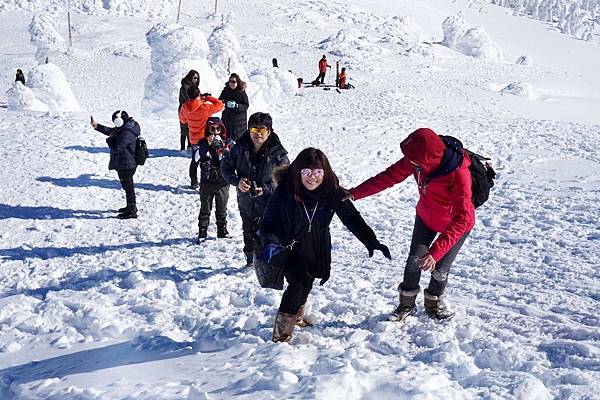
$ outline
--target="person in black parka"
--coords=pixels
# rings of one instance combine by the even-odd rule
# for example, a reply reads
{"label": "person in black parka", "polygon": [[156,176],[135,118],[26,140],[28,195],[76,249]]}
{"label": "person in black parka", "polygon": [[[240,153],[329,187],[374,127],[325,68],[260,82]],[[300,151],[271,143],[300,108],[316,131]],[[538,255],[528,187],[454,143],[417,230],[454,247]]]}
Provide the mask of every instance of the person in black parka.
{"label": "person in black parka", "polygon": [[[194,70],[190,70],[186,76],[181,80],[181,87],[179,93],[179,104],[178,111],[180,110],[184,103],[190,99],[187,93],[189,87],[194,86],[199,87],[199,81],[200,77],[198,72]],[[188,125],[180,123],[180,150],[182,151],[186,150],[186,141],[187,143],[187,148],[191,147],[189,136],[189,132]]]}
{"label": "person in black parka", "polygon": [[223,178],[230,184],[237,187],[237,200],[242,223],[244,246],[243,250],[246,257],[247,266],[252,266],[254,239],[257,226],[271,194],[275,188],[272,179],[272,173],[275,168],[289,163],[287,152],[282,145],[277,135],[272,128],[272,117],[267,113],[257,112],[249,118],[249,130],[244,133],[223,160],[220,167]]}
{"label": "person in black parka", "polygon": [[112,115],[112,120],[115,126],[111,128],[100,124],[91,119],[91,124],[94,129],[108,136],[106,140],[110,150],[109,170],[116,170],[122,187],[125,192],[127,206],[118,210],[117,218],[124,219],[137,218],[137,211],[136,200],[133,177],[136,171],[137,165],[135,158],[136,141],[141,131],[139,124],[123,110],[117,110]]}
{"label": "person in black parka", "polygon": [[[329,279],[331,264],[331,239],[329,226],[335,213],[344,225],[365,245],[371,257],[377,249],[387,258],[391,258],[388,248],[379,242],[374,232],[365,222],[350,200],[345,199],[347,194],[339,185],[339,181],[324,153],[316,148],[303,149],[289,167],[277,170],[274,175],[279,184],[271,198],[261,221],[257,235],[266,253],[296,241],[288,256],[284,271],[288,286],[283,294],[281,302],[275,321],[272,340],[278,342],[291,340],[295,324],[303,327],[311,324],[304,320],[304,307],[315,278],[319,278],[321,286]],[[264,253],[257,257],[270,257]]]}
{"label": "person in black parka", "polygon": [[222,120],[225,126],[229,136],[232,140],[237,141],[240,137],[247,129],[247,110],[249,106],[249,102],[248,97],[245,91],[246,87],[246,83],[242,81],[236,73],[232,73],[218,99],[226,104],[222,114]]}
{"label": "person in black parka", "polygon": [[26,84],[25,82],[25,78],[24,74],[21,69],[17,69],[16,71],[15,82],[20,82],[24,85]]}

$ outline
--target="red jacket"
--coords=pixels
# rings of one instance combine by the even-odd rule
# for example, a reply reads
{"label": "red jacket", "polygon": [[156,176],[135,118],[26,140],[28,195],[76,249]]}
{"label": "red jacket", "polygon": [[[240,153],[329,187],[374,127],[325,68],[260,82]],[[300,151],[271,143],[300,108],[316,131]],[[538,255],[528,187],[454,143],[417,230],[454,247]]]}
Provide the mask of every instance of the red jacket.
{"label": "red jacket", "polygon": [[339,75],[338,86],[339,87],[343,89],[345,88],[346,82],[347,77],[345,72],[343,72]]}
{"label": "red jacket", "polygon": [[203,98],[198,97],[198,98],[190,100],[183,104],[179,112],[179,119],[181,123],[188,124],[189,130],[189,138],[191,144],[195,145],[204,137],[206,121],[212,115],[224,109],[224,104],[219,99],[209,96]]}
{"label": "red jacket", "polygon": [[[461,236],[473,228],[475,221],[475,210],[472,202],[471,181],[471,175],[469,170],[470,160],[466,152],[460,166],[450,173],[433,179],[425,184],[426,176],[433,172],[440,165],[445,149],[445,144],[431,129],[421,128],[412,133],[400,144],[404,157],[381,173],[365,181],[358,186],[350,190],[355,200],[361,199],[377,193],[405,180],[408,176],[413,175],[419,187],[419,200],[416,207],[416,213],[429,229],[441,233],[429,249],[429,253],[437,262],[454,246]],[[420,169],[415,166],[412,162],[419,165]]]}
{"label": "red jacket", "polygon": [[319,71],[320,73],[324,73],[327,72],[327,67],[331,67],[327,64],[327,60],[325,59],[321,59],[319,62]]}

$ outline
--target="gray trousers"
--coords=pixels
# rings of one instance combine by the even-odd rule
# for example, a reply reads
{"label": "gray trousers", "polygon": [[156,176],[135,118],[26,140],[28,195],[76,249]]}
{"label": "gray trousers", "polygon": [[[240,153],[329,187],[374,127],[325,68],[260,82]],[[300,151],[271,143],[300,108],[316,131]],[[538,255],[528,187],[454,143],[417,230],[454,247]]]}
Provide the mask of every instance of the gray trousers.
{"label": "gray trousers", "polygon": [[227,210],[227,206],[229,195],[229,185],[222,186],[217,184],[201,183],[200,186],[200,196],[201,206],[198,221],[199,219],[199,227],[208,227],[214,198],[216,205],[215,215],[217,227],[226,225]]}
{"label": "gray trousers", "polygon": [[[409,291],[418,290],[421,274],[421,270],[418,261],[424,255],[435,238],[437,233],[426,226],[421,219],[417,216],[415,220],[408,259],[407,259],[404,272],[404,279],[400,286],[400,290]],[[436,268],[431,274],[430,282],[427,289],[429,293],[435,296],[441,296],[443,293],[447,284],[450,268],[463,244],[470,232],[466,232],[458,241],[436,264]]]}

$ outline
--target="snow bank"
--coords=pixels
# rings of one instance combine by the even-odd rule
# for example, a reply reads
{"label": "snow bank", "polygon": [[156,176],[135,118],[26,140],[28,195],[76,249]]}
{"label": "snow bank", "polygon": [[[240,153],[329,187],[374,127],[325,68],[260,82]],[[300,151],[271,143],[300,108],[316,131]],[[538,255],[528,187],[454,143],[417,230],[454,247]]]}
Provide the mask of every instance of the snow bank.
{"label": "snow bank", "polygon": [[226,81],[230,73],[237,73],[243,81],[248,81],[248,75],[243,65],[238,58],[241,48],[234,28],[229,23],[223,23],[215,28],[207,40],[210,51],[209,52],[208,62],[214,70],[218,78],[222,81]]}
{"label": "snow bank", "polygon": [[146,35],[147,42],[151,49],[151,74],[146,78],[142,106],[142,112],[160,118],[177,118],[179,91],[182,79],[192,68],[200,73],[200,89],[202,93],[208,92],[217,96],[220,92],[221,84],[206,59],[209,49],[206,39],[202,31],[195,28],[185,27],[175,24],[158,23]]}
{"label": "snow bank", "polygon": [[[111,14],[152,17],[162,17],[176,15],[178,0],[69,0],[69,6],[71,10],[90,15],[102,15]],[[0,4],[0,11],[20,9],[37,12],[42,10],[54,13],[65,13],[67,6],[67,0],[51,0],[45,1],[37,0],[3,0]]]}
{"label": "snow bank", "polygon": [[259,109],[262,111],[269,111],[269,104],[274,104],[281,97],[288,97],[295,96],[297,91],[297,78],[290,72],[278,68],[270,67],[272,68],[257,69],[252,72],[249,77],[250,84],[248,88],[248,93],[250,105],[255,109]]}
{"label": "snow bank", "polygon": [[28,87],[15,83],[7,93],[9,107],[16,110],[45,111],[80,111],[79,105],[66,78],[60,68],[53,63],[38,65],[31,70],[27,78]]}
{"label": "snow bank", "polygon": [[48,56],[57,53],[64,53],[67,49],[67,45],[64,38],[55,30],[53,21],[54,17],[50,14],[46,12],[42,12],[34,15],[29,25],[29,30],[32,44],[37,48],[35,56],[38,63],[43,63]]}
{"label": "snow bank", "polygon": [[468,27],[461,14],[446,18],[442,25],[444,36],[442,43],[445,46],[459,51],[466,55],[470,56],[491,62],[498,62],[502,61],[502,51],[500,47],[493,42],[483,27],[468,28]]}
{"label": "snow bank", "polygon": [[323,40],[319,44],[319,49],[329,53],[337,57],[346,59],[355,58],[361,54],[370,53],[374,47],[372,43],[360,30],[351,28],[349,29],[343,29]]}
{"label": "snow bank", "polygon": [[534,99],[535,97],[534,91],[531,88],[527,83],[521,81],[517,81],[511,83],[502,89],[501,92],[529,99]]}

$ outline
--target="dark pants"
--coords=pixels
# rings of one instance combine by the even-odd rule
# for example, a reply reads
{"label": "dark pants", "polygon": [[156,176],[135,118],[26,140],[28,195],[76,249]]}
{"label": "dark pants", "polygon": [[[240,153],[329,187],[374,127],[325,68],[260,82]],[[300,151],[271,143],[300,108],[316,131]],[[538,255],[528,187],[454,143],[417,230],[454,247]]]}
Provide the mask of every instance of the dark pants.
{"label": "dark pants", "polygon": [[[419,283],[421,275],[421,269],[417,260],[423,256],[420,245],[428,248],[436,237],[437,233],[426,226],[421,219],[417,216],[415,220],[410,249],[404,272],[404,279],[400,286],[402,290],[410,291],[419,289]],[[443,293],[447,284],[450,268],[459,251],[470,232],[466,232],[458,241],[436,264],[435,270],[431,274],[429,285],[427,289],[429,293],[435,296],[441,296]]]}
{"label": "dark pants", "polygon": [[134,184],[133,177],[136,171],[135,167],[134,169],[121,170],[117,170],[118,176],[122,187],[125,192],[126,196],[126,200],[127,206],[136,206],[136,198],[134,188]]}
{"label": "dark pants", "polygon": [[279,310],[281,312],[289,314],[296,314],[301,306],[306,303],[309,294],[313,285],[314,279],[306,274],[303,268],[294,268],[294,265],[289,265],[285,270],[284,275],[289,284],[283,294]]}
{"label": "dark pants", "polygon": [[320,81],[321,84],[324,84],[324,80],[325,78],[326,72],[320,72],[317,78],[316,77],[316,81]]}
{"label": "dark pants", "polygon": [[201,183],[200,188],[200,196],[201,206],[198,221],[199,219],[199,227],[208,227],[214,198],[216,205],[215,214],[217,226],[226,226],[227,206],[229,195],[229,185],[224,186],[215,184],[205,183]]}
{"label": "dark pants", "polygon": [[249,215],[241,212],[240,209],[240,215],[242,220],[243,240],[244,242],[243,251],[246,257],[247,261],[251,262],[253,257],[254,246],[254,242],[258,225],[258,218]]}
{"label": "dark pants", "polygon": [[180,122],[180,150],[185,150],[186,148],[186,143],[187,141],[187,146],[190,146],[189,137],[189,129],[187,124],[181,124]]}
{"label": "dark pants", "polygon": [[189,174],[190,180],[193,184],[198,182],[198,170],[199,162],[194,161],[194,153],[192,153],[192,157],[189,168]]}

